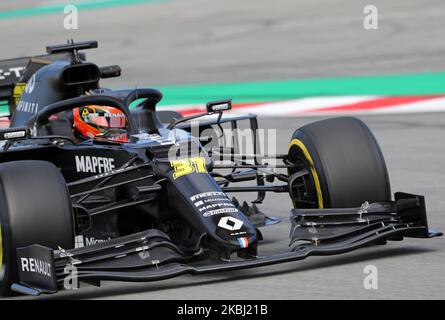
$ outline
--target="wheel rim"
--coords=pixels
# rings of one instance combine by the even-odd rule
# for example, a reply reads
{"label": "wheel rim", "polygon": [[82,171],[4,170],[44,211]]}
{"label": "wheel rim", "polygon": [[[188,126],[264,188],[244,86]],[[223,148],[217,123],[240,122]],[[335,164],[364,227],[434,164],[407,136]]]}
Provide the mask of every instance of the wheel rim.
{"label": "wheel rim", "polygon": [[288,153],[289,153],[292,147],[297,147],[301,150],[309,165],[309,168],[308,168],[312,175],[313,180],[314,180],[317,198],[319,208],[323,208],[324,204],[320,181],[318,175],[317,171],[315,167],[314,162],[309,152],[303,142],[296,138],[293,138],[290,143],[288,149]]}

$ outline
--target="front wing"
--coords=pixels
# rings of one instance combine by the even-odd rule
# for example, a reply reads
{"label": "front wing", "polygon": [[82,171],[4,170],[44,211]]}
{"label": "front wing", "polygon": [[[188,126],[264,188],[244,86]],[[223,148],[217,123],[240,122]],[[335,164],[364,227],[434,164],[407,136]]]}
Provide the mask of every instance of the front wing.
{"label": "front wing", "polygon": [[429,230],[426,216],[424,196],[396,192],[394,202],[365,203],[359,208],[335,209],[293,209],[291,215],[292,228],[290,236],[291,240],[289,250],[268,256],[259,256],[233,261],[217,262],[208,260],[185,258],[179,247],[175,245],[165,233],[153,229],[82,248],[67,250],[62,249],[54,250],[38,245],[34,245],[17,249],[19,276],[19,282],[12,285],[12,290],[25,294],[36,295],[43,293],[53,293],[66,286],[66,282],[73,279],[99,285],[101,280],[109,280],[143,282],[162,280],[186,274],[192,275],[252,268],[300,260],[310,256],[340,254],[373,244],[384,244],[389,240],[401,240],[405,237],[420,238],[430,238],[443,235],[442,233]]}

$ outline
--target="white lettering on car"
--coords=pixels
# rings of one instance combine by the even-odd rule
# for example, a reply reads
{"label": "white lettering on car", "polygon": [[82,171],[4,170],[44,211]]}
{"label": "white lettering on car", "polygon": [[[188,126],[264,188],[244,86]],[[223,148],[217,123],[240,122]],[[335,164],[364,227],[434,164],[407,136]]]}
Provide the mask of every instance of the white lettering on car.
{"label": "white lettering on car", "polygon": [[32,258],[23,258],[22,256],[21,261],[21,267],[22,271],[37,273],[46,276],[51,277],[51,264],[47,262],[38,259]]}
{"label": "white lettering on car", "polygon": [[104,173],[115,169],[114,160],[113,158],[100,157],[90,156],[75,156],[76,168],[76,172],[91,173]]}

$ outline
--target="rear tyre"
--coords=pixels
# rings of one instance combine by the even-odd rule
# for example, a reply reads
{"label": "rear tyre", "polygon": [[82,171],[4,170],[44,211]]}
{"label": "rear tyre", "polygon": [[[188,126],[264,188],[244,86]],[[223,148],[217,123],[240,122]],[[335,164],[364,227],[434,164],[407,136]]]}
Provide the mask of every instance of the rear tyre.
{"label": "rear tyre", "polygon": [[[288,155],[290,162],[297,164],[298,168],[289,170],[290,175],[302,169],[307,169],[310,180],[298,182],[291,188],[291,192],[295,192],[300,195],[304,193],[308,197],[301,202],[293,196],[295,207],[299,207],[301,203],[315,203],[314,207],[323,208],[359,207],[363,202],[389,201],[391,197],[390,185],[385,161],[379,146],[374,136],[368,127],[360,119],[349,117],[342,117],[319,121],[306,125],[295,131],[290,142]],[[295,191],[297,183],[299,187],[303,185],[311,185],[311,190],[305,193]]]}
{"label": "rear tyre", "polygon": [[0,164],[0,287],[0,295],[11,295],[10,287],[12,283],[17,281],[17,271],[16,248],[29,245],[38,244],[55,249],[59,246],[66,249],[74,247],[74,229],[72,209],[67,187],[64,179],[57,168],[53,164],[43,161],[18,161]]}

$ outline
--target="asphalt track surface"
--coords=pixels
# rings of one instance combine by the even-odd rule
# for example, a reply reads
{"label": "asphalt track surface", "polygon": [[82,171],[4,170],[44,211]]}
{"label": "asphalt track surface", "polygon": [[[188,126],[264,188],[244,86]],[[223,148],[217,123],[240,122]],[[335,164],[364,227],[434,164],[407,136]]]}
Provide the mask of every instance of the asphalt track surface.
{"label": "asphalt track surface", "polygon": [[[277,0],[273,1],[245,0],[159,0],[159,3],[113,7],[94,10],[80,11],[78,30],[64,30],[63,25],[64,13],[8,19],[0,19],[0,59],[42,53],[46,45],[64,42],[68,37],[80,40],[95,39],[100,42],[100,49],[89,52],[88,56],[100,65],[119,64],[123,67],[123,77],[108,83],[119,87],[193,83],[255,81],[294,78],[385,74],[445,70],[445,43],[443,39],[445,2],[438,0],[416,0],[372,1],[379,10],[379,29],[370,31],[363,28],[363,8],[370,2],[363,0],[334,0],[312,1]],[[25,0],[9,1],[16,7],[31,3]],[[37,3],[52,4],[58,1],[32,1]]]}
{"label": "asphalt track surface", "polygon": [[[91,59],[103,65],[120,63],[124,70],[123,78],[113,82],[115,87],[216,82],[250,81],[275,79],[436,71],[445,69],[445,43],[443,39],[445,2],[441,1],[374,1],[381,15],[378,31],[365,31],[362,26],[362,12],[365,0],[300,1],[285,0],[271,1],[245,0],[182,0],[81,12],[80,30],[66,32],[62,27],[62,15],[0,20],[1,58],[41,53],[44,45],[62,42],[68,37],[100,40],[100,49],[88,54]],[[136,284],[104,281],[102,288],[86,286],[79,291],[65,291],[41,299],[74,298],[141,299],[346,299],[445,298],[445,276],[443,269],[445,259],[444,238],[429,240],[412,239],[364,249],[335,257],[311,257],[303,261],[256,269],[203,276],[186,276],[154,283]],[[426,195],[429,224],[439,230],[445,230],[445,170],[445,116],[441,114],[415,114],[417,115],[365,116],[361,117],[373,130],[380,143],[388,165],[393,191],[404,191]],[[283,217],[283,223],[265,230],[265,251],[269,252],[287,247],[288,216],[291,203],[286,195],[271,195],[262,207],[267,214]],[[316,118],[269,118],[259,121],[263,128],[278,129],[277,150],[285,152],[292,130]],[[379,274],[378,290],[365,290],[363,269],[368,264],[376,265]]]}

